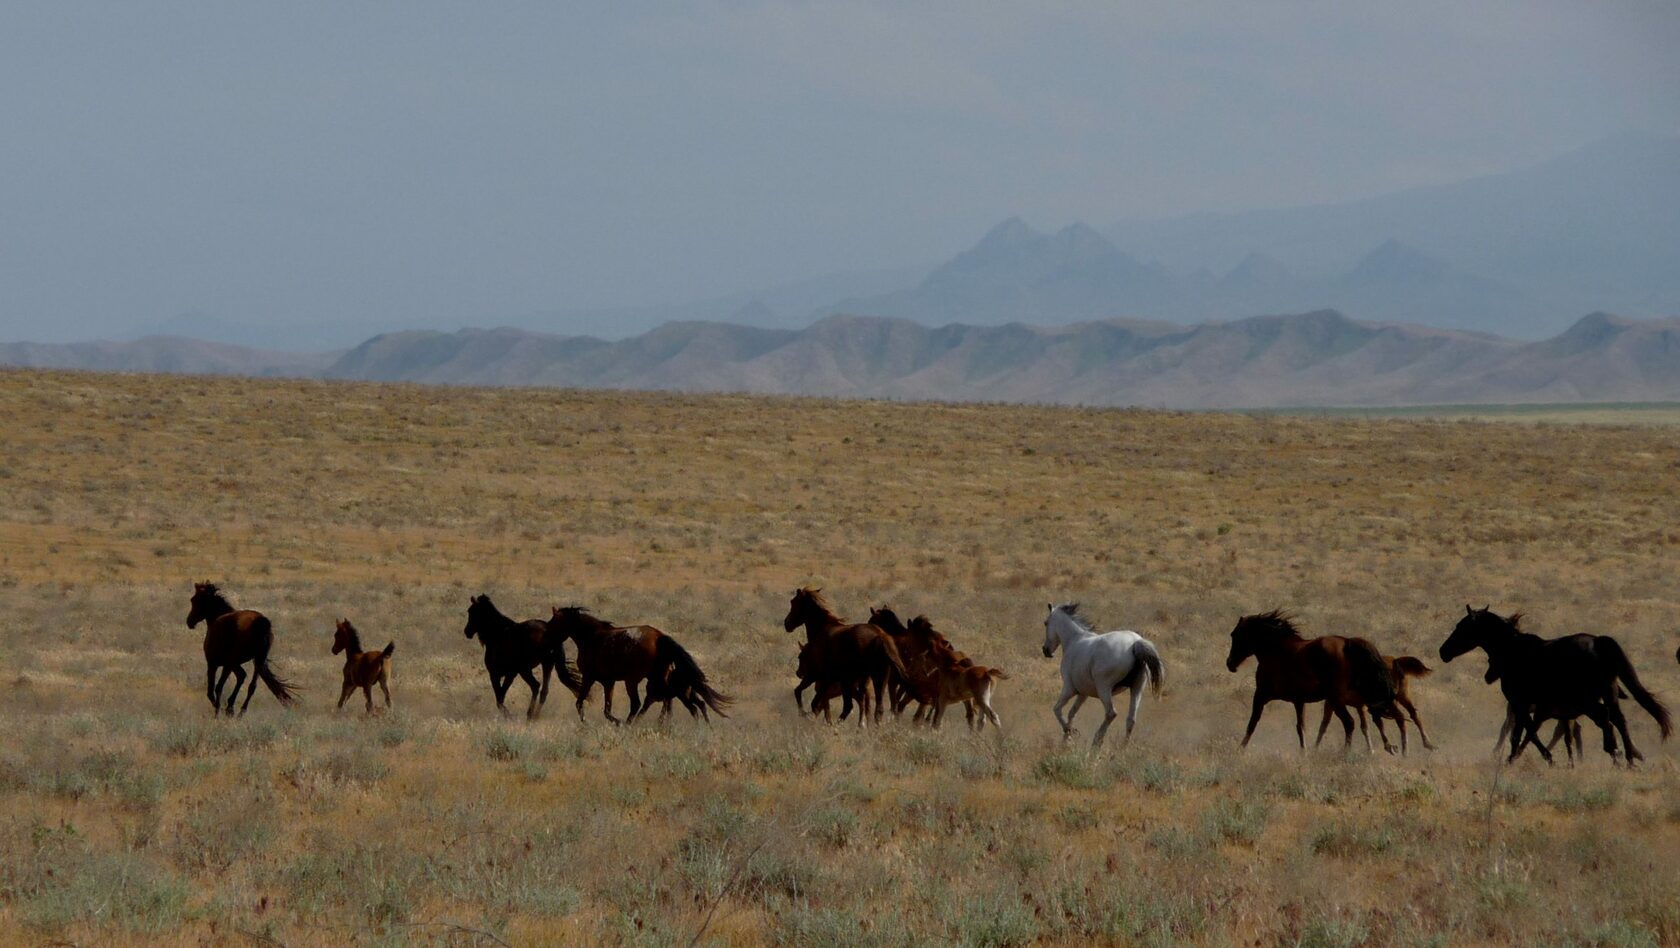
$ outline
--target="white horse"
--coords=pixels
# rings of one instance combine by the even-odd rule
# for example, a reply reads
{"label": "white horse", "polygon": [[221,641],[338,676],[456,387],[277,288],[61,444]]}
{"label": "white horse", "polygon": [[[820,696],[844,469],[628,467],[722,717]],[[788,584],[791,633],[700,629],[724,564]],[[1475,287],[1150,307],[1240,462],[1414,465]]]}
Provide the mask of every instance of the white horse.
{"label": "white horse", "polygon": [[[1117,716],[1112,697],[1123,687],[1131,691],[1125,738],[1131,737],[1146,683],[1159,696],[1164,679],[1164,666],[1154,645],[1133,631],[1094,632],[1078,610],[1078,603],[1050,604],[1045,624],[1046,634],[1043,650],[1045,657],[1053,657],[1058,645],[1062,650],[1061,670],[1064,686],[1052,710],[1067,741],[1073,734],[1071,721],[1087,698],[1096,697],[1106,708],[1106,716],[1092,742],[1093,750],[1100,745],[1108,728]],[[1064,719],[1061,709],[1073,698],[1073,706]]]}

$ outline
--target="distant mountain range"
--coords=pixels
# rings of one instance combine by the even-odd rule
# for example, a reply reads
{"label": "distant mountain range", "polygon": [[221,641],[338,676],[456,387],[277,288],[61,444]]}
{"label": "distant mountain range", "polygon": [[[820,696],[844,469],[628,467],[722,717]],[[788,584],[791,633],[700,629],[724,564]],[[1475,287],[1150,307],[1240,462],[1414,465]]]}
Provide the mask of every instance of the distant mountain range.
{"label": "distant mountain range", "polygon": [[582,387],[1198,408],[1680,400],[1680,319],[1638,321],[1595,312],[1552,339],[1532,343],[1453,330],[1363,322],[1328,310],[1186,326],[1159,322],[1106,320],[1055,327],[949,324],[934,329],[906,319],[836,315],[799,331],[709,322],[674,323],[623,341],[550,335],[514,329],[404,332],[377,336],[347,351],[304,356],[157,338],[130,343],[0,346],[0,364],[122,371],[199,372],[460,384]]}
{"label": "distant mountain range", "polygon": [[673,322],[723,322],[794,331],[834,313],[903,318],[931,326],[949,323],[1057,326],[1089,320],[1140,319],[1191,323],[1333,308],[1360,319],[1486,332],[1530,340],[1556,334],[1583,312],[1610,311],[1641,319],[1680,313],[1680,139],[1631,134],[1609,138],[1536,167],[1338,204],[1124,222],[1098,229],[1079,223],[1045,234],[1014,218],[997,225],[974,246],[939,265],[834,274],[727,296],[665,305],[521,314],[462,313],[461,320],[433,325],[252,326],[191,313],[154,327],[154,333],[278,348],[332,348],[392,329],[445,329],[494,321],[534,331],[623,337]]}

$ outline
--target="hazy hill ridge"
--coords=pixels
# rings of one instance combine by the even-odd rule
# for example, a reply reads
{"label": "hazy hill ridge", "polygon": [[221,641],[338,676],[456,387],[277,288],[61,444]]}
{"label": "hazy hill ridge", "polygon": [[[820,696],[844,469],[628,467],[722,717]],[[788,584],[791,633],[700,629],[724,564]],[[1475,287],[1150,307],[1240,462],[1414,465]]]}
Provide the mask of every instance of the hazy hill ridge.
{"label": "hazy hill ridge", "polygon": [[608,388],[1200,408],[1475,403],[1680,400],[1680,319],[1640,321],[1595,312],[1554,338],[1530,343],[1473,333],[1352,320],[1332,310],[1188,326],[1142,321],[1096,321],[1051,328],[1022,325],[977,326],[954,323],[932,328],[901,318],[830,316],[799,332],[704,322],[674,323],[620,342],[507,329],[396,333],[377,336],[342,354],[301,357],[177,340],[173,356],[165,340],[61,346],[0,345],[0,363],[105,370],[301,376],[428,383]]}

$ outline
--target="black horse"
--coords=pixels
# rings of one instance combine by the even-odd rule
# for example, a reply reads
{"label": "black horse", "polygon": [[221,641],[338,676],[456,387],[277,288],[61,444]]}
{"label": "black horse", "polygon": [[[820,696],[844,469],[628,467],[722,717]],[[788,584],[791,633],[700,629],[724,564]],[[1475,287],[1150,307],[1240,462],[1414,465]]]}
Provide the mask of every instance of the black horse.
{"label": "black horse", "polygon": [[1465,614],[1438,652],[1446,662],[1479,647],[1490,657],[1489,679],[1497,677],[1508,705],[1508,716],[1512,723],[1510,760],[1514,760],[1526,745],[1532,743],[1550,763],[1552,754],[1538,741],[1538,725],[1549,718],[1567,721],[1585,715],[1601,728],[1605,752],[1616,758],[1618,731],[1628,764],[1644,758],[1632,742],[1618,700],[1618,681],[1656,721],[1665,740],[1673,729],[1667,708],[1642,686],[1623,649],[1612,637],[1577,634],[1549,640],[1520,630],[1521,613],[1504,618],[1486,609],[1476,610],[1467,605]]}
{"label": "black horse", "polygon": [[[484,647],[485,664],[499,710],[507,714],[504,699],[515,677],[523,678],[531,690],[531,699],[527,712],[528,719],[536,719],[546,701],[551,674],[558,668],[561,682],[576,695],[579,685],[575,670],[565,661],[562,636],[551,632],[547,621],[536,619],[517,622],[501,613],[486,594],[471,598],[464,634],[469,638],[477,636]],[[540,664],[543,674],[540,688],[532,670]]]}

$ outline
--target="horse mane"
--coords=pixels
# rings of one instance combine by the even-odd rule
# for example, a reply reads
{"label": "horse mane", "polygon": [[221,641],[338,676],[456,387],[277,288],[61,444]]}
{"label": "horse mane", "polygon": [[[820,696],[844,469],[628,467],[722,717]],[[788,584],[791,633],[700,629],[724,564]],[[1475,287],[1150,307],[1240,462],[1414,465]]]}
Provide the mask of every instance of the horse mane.
{"label": "horse mane", "polygon": [[799,590],[810,602],[814,606],[824,612],[831,618],[838,620],[839,616],[832,605],[819,588],[804,586]]}
{"label": "horse mane", "polygon": [[234,608],[214,583],[207,582],[198,587],[193,598],[196,602],[202,597],[206,606],[220,609],[219,615],[234,611]]}
{"label": "horse mane", "polygon": [[1068,602],[1060,605],[1056,608],[1074,622],[1077,627],[1086,632],[1093,632],[1096,624],[1085,614],[1080,611],[1080,604],[1076,602]]}
{"label": "horse mane", "polygon": [[900,618],[895,611],[888,607],[883,606],[879,608],[872,608],[870,622],[883,630],[896,635],[901,635],[908,632],[906,625]]}
{"label": "horse mane", "polygon": [[1294,616],[1285,612],[1280,607],[1271,611],[1245,617],[1243,624],[1255,626],[1253,631],[1259,634],[1269,634],[1281,637],[1291,635],[1300,637],[1300,632],[1294,624]]}

